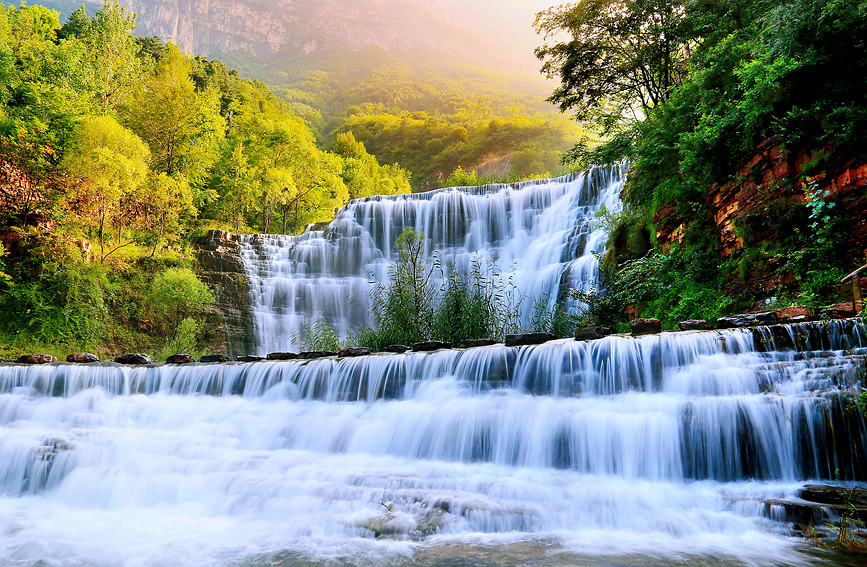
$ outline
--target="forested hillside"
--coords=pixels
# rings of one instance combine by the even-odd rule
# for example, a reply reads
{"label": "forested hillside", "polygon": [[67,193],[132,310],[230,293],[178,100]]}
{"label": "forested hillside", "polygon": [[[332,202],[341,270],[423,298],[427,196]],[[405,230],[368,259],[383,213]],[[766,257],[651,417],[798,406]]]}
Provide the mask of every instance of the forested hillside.
{"label": "forested hillside", "polygon": [[[351,198],[410,191],[409,174],[398,166],[383,166],[347,133],[335,142],[335,152],[319,150],[314,134],[289,106],[260,82],[245,80],[220,61],[188,56],[152,37],[134,37],[135,17],[112,1],[92,18],[79,9],[61,26],[58,13],[40,6],[0,9],[0,207],[0,342],[15,345],[24,340],[95,347],[95,341],[154,345],[183,339],[194,348],[209,294],[188,270],[192,263],[184,253],[191,240],[210,227],[238,231],[297,232],[310,222],[327,220]],[[183,312],[194,315],[185,323]]]}
{"label": "forested hillside", "polygon": [[626,306],[638,307],[642,315],[659,317],[670,324],[683,319],[708,317],[757,305],[793,304],[823,305],[840,300],[840,279],[864,261],[867,167],[867,3],[862,0],[681,0],[621,2],[614,0],[586,0],[548,10],[536,23],[549,40],[536,51],[547,72],[561,81],[551,100],[567,111],[604,128],[609,141],[593,151],[579,144],[565,158],[579,164],[629,159],[631,166],[624,214],[606,219],[613,229],[606,293],[589,298],[596,320],[622,324]]}

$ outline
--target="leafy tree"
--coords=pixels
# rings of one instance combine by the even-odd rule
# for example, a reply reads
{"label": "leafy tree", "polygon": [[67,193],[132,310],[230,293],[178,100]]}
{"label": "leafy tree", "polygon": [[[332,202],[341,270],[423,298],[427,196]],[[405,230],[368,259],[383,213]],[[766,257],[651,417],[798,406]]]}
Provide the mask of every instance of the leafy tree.
{"label": "leafy tree", "polygon": [[91,232],[95,232],[99,242],[102,261],[125,243],[106,253],[105,248],[109,229],[113,225],[121,236],[125,226],[122,217],[125,205],[139,201],[141,196],[137,191],[147,177],[149,152],[147,145],[132,132],[122,126],[110,115],[84,118],[64,159],[63,167],[79,181],[67,199],[73,211]]}
{"label": "leafy tree", "polygon": [[560,107],[561,111],[573,111],[579,120],[594,120],[608,132],[626,119],[636,120],[669,99],[674,88],[681,84],[686,74],[686,62],[689,56],[691,34],[688,27],[684,0],[582,0],[575,3],[552,8],[540,13],[535,23],[537,32],[545,35],[546,40],[559,38],[563,33],[568,34],[568,40],[547,43],[536,49],[536,55],[543,63],[542,70],[549,78],[558,77],[561,83],[549,99]]}
{"label": "leafy tree", "polygon": [[155,278],[150,286],[149,297],[160,310],[169,314],[176,328],[188,315],[198,313],[206,306],[215,303],[214,296],[208,287],[196,277],[192,271],[186,268],[170,268]]}
{"label": "leafy tree", "polygon": [[127,13],[117,0],[105,0],[104,7],[96,15],[82,37],[88,46],[88,61],[97,85],[96,99],[105,109],[117,106],[128,98],[145,75],[147,68],[145,60],[138,57],[139,46],[131,34],[136,28],[136,15]]}
{"label": "leafy tree", "polygon": [[174,46],[169,46],[165,55],[159,62],[152,77],[124,108],[123,113],[130,128],[148,143],[151,151],[152,167],[157,171],[179,179],[188,179],[194,182],[203,178],[216,156],[216,146],[223,136],[224,128],[215,91],[197,93],[190,77],[191,62]]}
{"label": "leafy tree", "polygon": [[84,3],[81,6],[70,14],[66,22],[61,28],[58,35],[61,39],[69,38],[73,37],[80,38],[86,35],[92,25],[92,19],[88,16]]}

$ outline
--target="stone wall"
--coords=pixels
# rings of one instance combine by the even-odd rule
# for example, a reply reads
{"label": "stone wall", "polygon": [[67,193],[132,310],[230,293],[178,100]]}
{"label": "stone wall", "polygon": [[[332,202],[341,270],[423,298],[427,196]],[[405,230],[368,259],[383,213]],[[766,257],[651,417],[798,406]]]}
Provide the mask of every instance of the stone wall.
{"label": "stone wall", "polygon": [[196,244],[196,251],[200,266],[200,277],[211,286],[216,299],[216,305],[222,314],[225,327],[227,354],[231,357],[252,353],[255,347],[254,324],[249,305],[249,282],[240,252],[239,236],[226,231],[212,230]]}

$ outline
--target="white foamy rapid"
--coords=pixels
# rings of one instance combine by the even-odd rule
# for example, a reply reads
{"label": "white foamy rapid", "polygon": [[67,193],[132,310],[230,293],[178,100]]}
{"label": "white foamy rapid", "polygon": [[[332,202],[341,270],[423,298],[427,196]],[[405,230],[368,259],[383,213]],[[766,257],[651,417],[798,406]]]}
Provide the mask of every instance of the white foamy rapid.
{"label": "white foamy rapid", "polygon": [[354,201],[342,209],[325,230],[309,230],[298,236],[251,235],[244,240],[243,255],[251,283],[251,299],[258,353],[297,350],[303,328],[319,317],[327,319],[342,337],[371,321],[370,281],[387,282],[388,267],[395,257],[395,242],[406,227],[425,235],[425,256],[430,266],[438,259],[446,278],[452,268],[468,271],[475,258],[486,266],[494,264],[524,297],[520,309],[526,324],[533,317],[533,305],[542,298],[552,307],[568,288],[588,289],[594,282],[598,264],[593,253],[602,250],[606,236],[595,213],[603,206],[615,213],[620,207],[619,194],[624,181],[620,166],[594,170],[558,179],[499,185],[446,189],[422,194],[375,197]]}
{"label": "white foamy rapid", "polygon": [[[795,326],[792,340],[812,351],[775,350],[769,330],[757,342],[751,331],[696,332],[582,342],[560,340],[533,347],[503,347],[304,361],[129,367],[112,364],[26,366],[0,363],[0,566],[121,567],[304,565],[777,565],[822,564],[805,553],[785,525],[764,518],[762,499],[789,495],[808,478],[852,477],[852,453],[867,450],[864,421],[847,421],[834,392],[859,380],[857,354],[865,353],[864,329],[851,322]],[[839,435],[848,423],[851,445],[832,447],[827,443],[829,426]]]}

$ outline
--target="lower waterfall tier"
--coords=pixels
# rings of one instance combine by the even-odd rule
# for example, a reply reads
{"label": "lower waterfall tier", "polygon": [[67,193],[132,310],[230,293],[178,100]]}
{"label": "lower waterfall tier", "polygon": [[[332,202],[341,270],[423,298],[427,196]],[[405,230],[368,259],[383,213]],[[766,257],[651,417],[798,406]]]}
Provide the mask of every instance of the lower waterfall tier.
{"label": "lower waterfall tier", "polygon": [[112,365],[0,365],[0,564],[110,567],[309,565],[595,565],[626,564],[787,565],[812,563],[785,526],[765,516],[764,500],[790,497],[806,480],[835,479],[844,482],[867,477],[867,421],[849,402],[863,376],[866,341],[861,323],[847,321],[787,327],[610,338],[589,342],[562,340],[531,347],[502,347],[337,359],[214,365],[157,365],[135,368]]}

